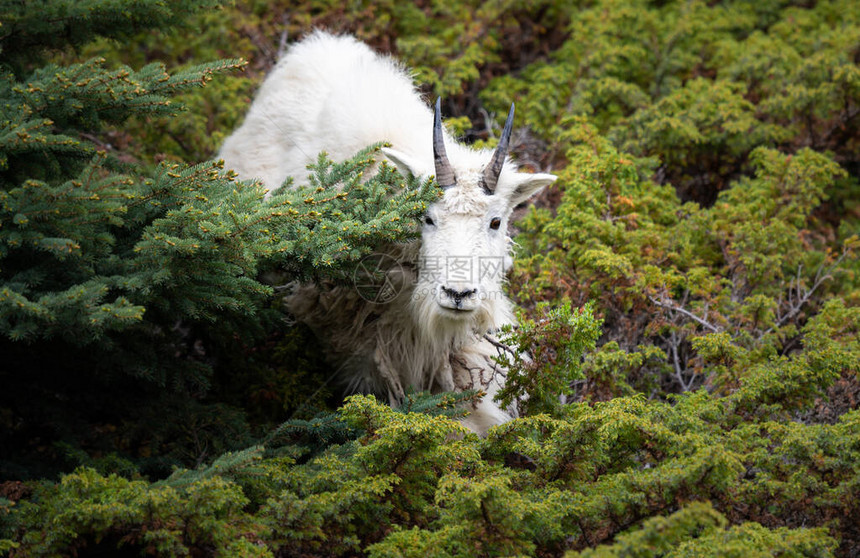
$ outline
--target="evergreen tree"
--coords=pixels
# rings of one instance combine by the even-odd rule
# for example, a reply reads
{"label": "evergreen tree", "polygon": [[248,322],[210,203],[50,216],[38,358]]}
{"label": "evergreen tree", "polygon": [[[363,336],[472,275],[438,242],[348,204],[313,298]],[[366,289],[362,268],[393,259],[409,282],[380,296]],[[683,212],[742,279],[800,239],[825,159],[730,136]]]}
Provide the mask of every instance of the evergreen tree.
{"label": "evergreen tree", "polygon": [[[46,61],[52,48],[80,45],[98,35],[122,40],[145,26],[167,25],[209,6],[209,2],[162,3],[78,2],[39,2],[44,11],[38,18],[32,4],[6,3],[0,45],[0,331],[3,431],[0,441],[0,476],[25,477],[24,462],[48,464],[58,451],[51,442],[100,444],[90,429],[145,415],[150,404],[169,405],[170,398],[200,398],[210,386],[213,366],[240,341],[258,338],[278,316],[268,305],[273,289],[257,280],[263,267],[278,269],[290,279],[348,276],[343,270],[380,243],[400,241],[415,233],[410,225],[436,195],[429,183],[404,185],[401,176],[387,165],[371,180],[361,181],[379,147],[370,147],[349,161],[335,165],[321,156],[311,188],[282,191],[267,201],[260,185],[238,182],[215,162],[191,165],[166,162],[156,166],[121,161],[116,152],[99,148],[98,135],[134,116],[139,119],[174,115],[182,107],[171,99],[181,92],[206,84],[217,73],[242,67],[242,60],[217,61],[169,74],[159,62],[136,70],[95,59],[63,66]],[[224,432],[210,431],[209,451],[223,451],[250,441],[241,413],[225,412],[212,417]],[[37,438],[40,442],[21,463],[15,462]]]}

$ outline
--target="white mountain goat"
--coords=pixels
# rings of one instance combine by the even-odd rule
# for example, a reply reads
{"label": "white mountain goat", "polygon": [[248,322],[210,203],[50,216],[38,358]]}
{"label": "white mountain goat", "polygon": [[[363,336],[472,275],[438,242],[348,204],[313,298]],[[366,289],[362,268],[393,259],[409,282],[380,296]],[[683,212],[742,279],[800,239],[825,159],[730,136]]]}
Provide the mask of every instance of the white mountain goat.
{"label": "white mountain goat", "polygon": [[503,295],[502,286],[512,243],[506,231],[513,208],[556,179],[554,175],[518,173],[507,155],[513,117],[513,105],[496,150],[475,150],[454,141],[442,128],[438,100],[435,115],[421,99],[408,72],[393,59],[379,55],[353,38],[318,32],[291,47],[263,83],[242,125],[225,141],[219,156],[243,178],[259,178],[269,190],[277,189],[289,175],[299,184],[307,182],[308,166],[324,150],[335,161],[345,160],[372,143],[387,141],[392,145],[382,152],[403,173],[423,177],[434,175],[445,196],[430,206],[423,220],[420,242],[386,247],[389,254],[403,265],[389,268],[387,280],[397,288],[393,299],[381,304],[364,300],[354,288],[313,285],[296,286],[285,300],[291,313],[318,333],[348,390],[375,393],[397,405],[408,389],[440,391],[479,389],[488,393],[462,422],[473,431],[484,434],[490,426],[509,421],[514,411],[502,410],[492,399],[503,385],[505,372],[491,358],[497,353],[488,335],[514,320],[510,301]]}

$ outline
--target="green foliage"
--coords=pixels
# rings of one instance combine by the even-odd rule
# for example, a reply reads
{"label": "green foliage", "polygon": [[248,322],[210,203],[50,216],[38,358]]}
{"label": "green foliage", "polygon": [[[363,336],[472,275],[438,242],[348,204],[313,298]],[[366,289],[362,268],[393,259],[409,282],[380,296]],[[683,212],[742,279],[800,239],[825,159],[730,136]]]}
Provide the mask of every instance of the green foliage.
{"label": "green foliage", "polygon": [[[737,387],[737,373],[744,367],[769,361],[796,343],[809,312],[819,306],[838,273],[846,273],[855,257],[856,238],[845,238],[834,251],[823,231],[811,232],[819,225],[814,211],[843,170],[827,157],[804,148],[791,157],[761,147],[750,155],[757,168],[755,176],[738,180],[710,209],[680,202],[671,191],[642,176],[651,171],[648,161],[624,156],[582,119],[574,119],[569,134],[574,143],[568,155],[573,165],[561,173],[566,187],[554,220],[544,211],[535,211],[524,220],[523,252],[514,281],[523,301],[586,296],[596,299],[613,342],[626,352],[644,352],[631,376],[611,380],[613,385],[643,390],[653,386],[686,390],[705,385],[730,390]],[[591,359],[591,373],[603,377],[613,374],[593,365],[614,366],[613,362]],[[653,359],[662,352],[669,363]],[[586,388],[600,391],[602,381]]]}
{"label": "green foliage", "polygon": [[[129,49],[124,41],[99,41],[82,49],[89,56],[100,56],[137,67],[157,59],[173,67],[184,68],[192,61],[242,57],[250,62],[243,77],[221,81],[178,98],[189,109],[169,119],[143,122],[134,119],[109,133],[110,145],[129,146],[134,153],[174,160],[200,160],[212,157],[231,130],[239,125],[257,86],[291,39],[300,38],[316,28],[352,33],[372,46],[393,52],[413,70],[428,97],[442,95],[446,113],[471,115],[475,125],[466,118],[452,128],[458,134],[485,140],[498,134],[500,123],[485,118],[470,92],[473,84],[521,67],[546,54],[549,48],[561,42],[568,10],[548,1],[507,0],[491,4],[473,0],[466,2],[431,2],[420,5],[389,0],[360,1],[345,3],[328,0],[240,0],[220,10],[209,10],[183,22],[188,31],[177,33],[168,27],[133,36],[133,42],[143,48]],[[509,107],[509,98],[493,116],[502,121]]]}
{"label": "green foliage", "polygon": [[[73,552],[80,548],[110,542],[110,546],[131,546],[143,551],[165,555],[185,555],[193,548],[214,548],[218,555],[228,556],[228,550],[237,548],[236,539],[241,539],[247,530],[255,527],[252,518],[241,511],[248,502],[239,487],[217,476],[199,480],[181,491],[170,487],[150,487],[143,481],[131,481],[115,476],[102,477],[90,469],[82,469],[66,476],[57,484],[41,488],[35,495],[41,505],[25,505],[20,512],[24,521],[33,525],[43,525],[47,528],[27,530],[13,554],[41,556]],[[263,554],[245,554],[245,556],[271,556],[271,552]]]}
{"label": "green foliage", "polygon": [[560,395],[569,395],[569,386],[575,381],[582,379],[581,362],[584,354],[593,349],[600,330],[600,321],[595,318],[591,304],[572,312],[569,302],[547,312],[545,304],[538,304],[537,313],[545,312],[545,316],[538,321],[527,319],[521,320],[517,328],[506,326],[502,329],[497,362],[508,370],[505,385],[495,397],[504,408],[518,400],[521,414],[548,413],[559,413],[561,406]]}
{"label": "green foliage", "polygon": [[438,188],[430,181],[421,182],[413,176],[405,180],[391,164],[383,163],[378,173],[365,182],[363,176],[375,162],[380,145],[376,145],[361,151],[352,159],[335,164],[321,153],[307,187],[293,189],[281,188],[272,195],[271,203],[285,220],[273,223],[268,231],[274,244],[269,261],[279,269],[286,269],[298,278],[310,278],[316,273],[331,277],[369,253],[371,249],[385,243],[401,242],[416,237],[415,221],[438,196]]}
{"label": "green foliage", "polygon": [[227,556],[242,537],[262,555],[351,555],[364,550],[371,556],[459,556],[528,554],[559,554],[571,547],[585,556],[633,556],[742,555],[744,549],[764,555],[833,556],[837,542],[832,535],[849,529],[858,510],[855,496],[860,433],[857,411],[844,414],[836,424],[802,424],[754,417],[741,424],[732,422],[733,410],[704,392],[681,396],[672,404],[625,396],[591,406],[583,403],[569,405],[560,419],[537,414],[492,429],[487,439],[480,439],[449,419],[426,413],[401,413],[366,396],[354,396],[331,418],[349,427],[352,433],[301,461],[277,456],[291,451],[287,437],[272,438],[268,450],[258,446],[220,457],[209,467],[177,472],[164,481],[148,484],[80,469],[57,484],[40,485],[33,496],[13,507],[6,545],[18,545],[12,556],[63,553],[97,544],[106,550],[119,544],[179,553],[207,547],[209,553]]}
{"label": "green foliage", "polygon": [[97,37],[127,38],[140,31],[181,25],[191,15],[217,4],[211,0],[193,0],[167,3],[157,0],[143,0],[130,9],[121,2],[110,0],[92,0],[81,2],[70,0],[38,0],[32,3],[4,2],[2,6],[3,25],[0,40],[4,62],[19,71],[26,71],[27,64],[40,61],[48,50],[82,46]]}
{"label": "green foliage", "polygon": [[571,114],[584,117],[629,154],[659,159],[661,175],[686,198],[709,204],[738,174],[748,172],[748,154],[758,146],[779,146],[793,151],[802,146],[835,151],[838,160],[856,164],[857,121],[855,117],[858,97],[856,57],[857,21],[851,1],[819,2],[809,9],[778,1],[750,3],[665,2],[657,4],[608,0],[584,7],[570,6],[569,38],[549,59],[528,66],[521,74],[499,78],[481,95],[496,111],[504,107],[513,93],[522,96],[517,112],[560,153],[568,150],[565,119]]}
{"label": "green foliage", "polygon": [[726,518],[717,512],[708,503],[693,503],[667,517],[657,517],[645,521],[641,529],[619,536],[614,544],[580,552],[567,553],[565,558],[607,558],[618,557],[655,558],[664,556],[681,557],[753,556],[767,557],[778,555],[813,557],[830,556],[835,548],[835,541],[819,530],[798,530],[778,529],[771,531],[754,522],[726,528]]}

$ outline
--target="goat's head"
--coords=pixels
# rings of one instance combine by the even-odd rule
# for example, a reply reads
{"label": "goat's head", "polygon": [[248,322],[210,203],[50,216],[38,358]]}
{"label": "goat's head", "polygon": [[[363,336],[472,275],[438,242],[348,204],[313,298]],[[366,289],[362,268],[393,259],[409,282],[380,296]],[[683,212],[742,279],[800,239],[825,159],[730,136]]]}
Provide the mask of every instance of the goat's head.
{"label": "goat's head", "polygon": [[[418,282],[413,298],[419,319],[427,323],[456,322],[479,329],[490,329],[498,326],[500,302],[505,298],[502,290],[505,272],[509,268],[511,240],[507,233],[508,221],[515,207],[555,180],[554,175],[518,173],[507,160],[514,110],[512,106],[497,148],[493,153],[457,148],[453,165],[446,152],[440,114],[440,101],[437,100],[434,118],[433,139],[434,170],[437,182],[444,189],[444,196],[429,207],[423,218]],[[392,149],[384,149],[385,154],[403,171],[416,175],[428,174],[426,161],[417,161],[405,154]]]}

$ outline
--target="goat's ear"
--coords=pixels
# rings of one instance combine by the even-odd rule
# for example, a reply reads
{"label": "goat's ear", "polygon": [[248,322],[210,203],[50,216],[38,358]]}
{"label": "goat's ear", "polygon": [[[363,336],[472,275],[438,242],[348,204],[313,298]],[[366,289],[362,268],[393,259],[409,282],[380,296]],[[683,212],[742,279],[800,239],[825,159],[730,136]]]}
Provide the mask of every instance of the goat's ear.
{"label": "goat's ear", "polygon": [[404,176],[411,176],[419,177],[423,176],[426,172],[420,162],[412,157],[400,151],[389,148],[382,148],[383,154],[391,161]]}
{"label": "goat's ear", "polygon": [[558,177],[552,174],[540,173],[531,174],[525,173],[514,173],[516,186],[512,190],[510,197],[510,204],[512,208],[526,201],[533,196],[544,187],[554,182]]}

